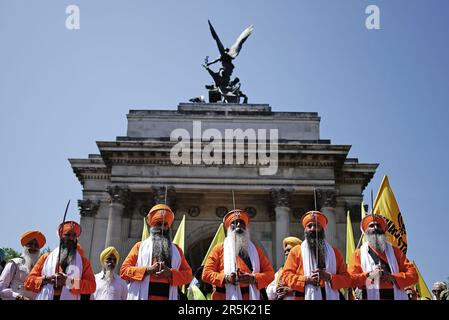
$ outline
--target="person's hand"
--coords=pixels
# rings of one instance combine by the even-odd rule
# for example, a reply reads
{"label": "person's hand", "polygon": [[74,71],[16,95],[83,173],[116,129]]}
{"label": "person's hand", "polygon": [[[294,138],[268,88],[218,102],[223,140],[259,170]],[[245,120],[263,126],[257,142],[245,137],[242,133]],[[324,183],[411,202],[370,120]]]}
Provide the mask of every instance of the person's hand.
{"label": "person's hand", "polygon": [[154,263],[150,266],[146,268],[146,270],[145,275],[149,275],[151,276],[155,274],[159,269],[159,264],[160,263],[156,262]]}
{"label": "person's hand", "polygon": [[307,277],[306,278],[305,282],[307,286],[308,285],[319,286],[319,274],[317,273],[312,273],[312,275]]}
{"label": "person's hand", "polygon": [[225,276],[225,282],[231,284],[235,285],[237,281],[237,275],[234,271],[233,273],[226,275]]}
{"label": "person's hand", "polygon": [[42,280],[43,285],[50,284],[55,285],[56,281],[56,275],[54,275],[47,277],[48,276],[44,276]]}
{"label": "person's hand", "polygon": [[318,269],[313,272],[317,274],[318,274],[319,279],[321,279],[325,281],[330,281],[331,279],[331,274],[322,269]]}
{"label": "person's hand", "polygon": [[293,292],[293,290],[287,287],[282,285],[278,285],[277,289],[276,290],[277,298],[278,300],[282,300],[286,295],[288,295]]}
{"label": "person's hand", "polygon": [[156,277],[161,278],[170,278],[172,277],[172,273],[171,269],[166,266],[164,262],[160,262],[159,265],[159,272],[158,270],[155,274]]}
{"label": "person's hand", "polygon": [[54,285],[56,288],[60,288],[64,286],[66,284],[67,276],[66,274],[60,272],[56,274],[55,279],[56,279]]}
{"label": "person's hand", "polygon": [[254,284],[255,282],[255,275],[251,273],[241,272],[240,272],[238,276],[238,279],[240,283],[247,284]]}
{"label": "person's hand", "polygon": [[380,279],[383,273],[383,270],[379,267],[381,266],[375,266],[377,267],[373,270],[369,272],[369,274],[368,278],[372,280],[373,281],[377,279]]}
{"label": "person's hand", "polygon": [[283,300],[284,296],[285,298],[286,293],[287,292],[285,292],[283,287],[279,287],[276,291],[277,300]]}

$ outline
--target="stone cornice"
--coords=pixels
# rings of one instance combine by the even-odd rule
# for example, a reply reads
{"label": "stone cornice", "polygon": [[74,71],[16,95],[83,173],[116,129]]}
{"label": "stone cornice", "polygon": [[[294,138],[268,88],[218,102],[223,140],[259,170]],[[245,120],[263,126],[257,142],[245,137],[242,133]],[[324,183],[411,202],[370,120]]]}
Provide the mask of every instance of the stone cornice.
{"label": "stone cornice", "polygon": [[99,155],[98,157],[85,159],[69,159],[72,169],[79,181],[83,186],[85,181],[90,179],[93,180],[110,180],[110,171],[104,163],[102,158]]}
{"label": "stone cornice", "polygon": [[342,170],[338,172],[336,181],[340,184],[362,184],[362,192],[373,177],[379,164],[376,163],[372,164],[363,164],[355,162],[351,163],[345,163],[342,168]]}
{"label": "stone cornice", "polygon": [[[115,164],[122,165],[172,165],[170,158],[170,150],[177,142],[154,140],[147,140],[143,141],[98,141],[97,144],[106,165],[110,167]],[[340,167],[344,162],[351,147],[350,145],[309,144],[288,141],[278,143],[278,152],[279,166],[289,166],[293,167],[297,166],[326,167]],[[245,154],[245,162],[247,159],[247,148]],[[257,165],[251,166],[249,167],[257,167]]]}
{"label": "stone cornice", "polygon": [[202,119],[220,119],[231,117],[239,117],[234,119],[238,121],[249,119],[253,121],[258,121],[258,119],[265,121],[272,119],[279,123],[285,120],[290,121],[294,120],[320,122],[320,118],[317,112],[273,112],[271,108],[268,104],[223,104],[217,103],[211,104],[203,103],[199,104],[193,103],[180,103],[177,110],[129,110],[127,117],[128,121],[140,121],[143,119],[184,119],[189,118],[194,119],[199,117]]}

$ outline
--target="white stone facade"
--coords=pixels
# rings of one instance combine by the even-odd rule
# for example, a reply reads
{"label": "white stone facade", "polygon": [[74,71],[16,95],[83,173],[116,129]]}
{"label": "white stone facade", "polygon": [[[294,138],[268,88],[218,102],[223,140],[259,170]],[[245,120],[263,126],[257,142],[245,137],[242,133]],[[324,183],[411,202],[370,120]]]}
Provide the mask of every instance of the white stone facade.
{"label": "white stone facade", "polygon": [[[298,218],[302,213],[315,208],[315,189],[317,207],[327,215],[330,222],[326,234],[328,239],[344,253],[346,237],[346,211],[350,208],[356,240],[359,235],[360,207],[362,192],[374,174],[378,164],[361,164],[355,159],[347,159],[351,145],[332,145],[329,140],[320,140],[319,128],[320,118],[317,113],[285,112],[272,112],[269,105],[213,104],[199,104],[181,103],[176,110],[131,110],[128,116],[127,137],[117,137],[116,141],[97,142],[100,153],[84,159],[69,159],[70,163],[83,188],[83,199],[79,201],[83,232],[80,241],[97,272],[101,267],[95,263],[105,246],[115,245],[123,258],[141,237],[144,215],[153,204],[165,202],[165,186],[168,186],[167,203],[175,209],[176,218],[172,229],[173,235],[183,215],[186,215],[186,231],[185,246],[186,256],[192,267],[198,267],[209,244],[221,221],[217,213],[232,209],[232,189],[235,194],[236,208],[250,208],[255,215],[251,219],[250,229],[252,238],[265,252],[276,269],[283,262],[282,239],[289,235],[303,236],[303,230]],[[202,130],[215,129],[223,133],[225,129],[278,129],[279,134],[277,174],[270,176],[261,175],[258,166],[253,164],[213,165],[198,164],[174,165],[170,159],[170,150],[177,143],[170,141],[170,134],[175,129],[183,128],[192,133],[192,121],[201,121]]]}

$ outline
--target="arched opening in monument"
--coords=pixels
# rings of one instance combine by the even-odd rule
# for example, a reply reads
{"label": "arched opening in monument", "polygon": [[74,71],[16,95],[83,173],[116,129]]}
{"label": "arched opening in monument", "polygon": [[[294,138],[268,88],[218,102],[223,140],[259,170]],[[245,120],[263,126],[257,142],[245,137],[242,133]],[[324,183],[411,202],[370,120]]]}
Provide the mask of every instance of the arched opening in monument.
{"label": "arched opening in monument", "polygon": [[196,270],[200,267],[202,262],[213,239],[213,235],[211,236],[207,236],[194,242],[192,245],[190,245],[185,253],[186,258],[188,262],[192,269],[193,274],[195,274]]}

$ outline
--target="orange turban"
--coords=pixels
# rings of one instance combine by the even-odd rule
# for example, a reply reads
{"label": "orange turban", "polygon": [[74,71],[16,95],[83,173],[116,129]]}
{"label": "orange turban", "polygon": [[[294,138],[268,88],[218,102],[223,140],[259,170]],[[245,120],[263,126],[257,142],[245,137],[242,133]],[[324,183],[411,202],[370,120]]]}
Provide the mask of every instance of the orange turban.
{"label": "orange turban", "polygon": [[80,235],[82,230],[80,225],[77,222],[73,221],[68,221],[64,222],[64,225],[60,224],[58,228],[58,236],[61,238],[63,234],[64,234],[70,231],[74,231],[76,235],[77,239]]}
{"label": "orange turban", "polygon": [[383,231],[384,233],[387,231],[388,227],[387,223],[384,217],[383,216],[370,214],[371,215],[366,215],[362,220],[360,225],[362,232],[365,232],[368,227],[369,224],[374,221],[378,223],[380,227]]}
{"label": "orange turban", "polygon": [[293,247],[302,244],[302,240],[296,237],[288,237],[283,240],[283,248],[285,249],[286,246],[289,245]]}
{"label": "orange turban", "polygon": [[20,242],[21,240],[21,245],[24,246],[34,239],[38,242],[39,248],[41,248],[45,245],[46,241],[46,239],[44,235],[39,231],[35,230],[31,230],[24,233],[21,237]]}
{"label": "orange turban", "polygon": [[245,225],[248,226],[249,222],[249,218],[248,214],[244,211],[239,209],[235,209],[230,211],[224,216],[223,221],[225,229],[228,229],[232,222],[236,220],[240,220],[244,221]]}
{"label": "orange turban", "polygon": [[302,218],[301,221],[303,226],[306,227],[306,226],[309,222],[313,222],[317,221],[323,229],[325,229],[327,225],[328,221],[327,217],[322,213],[318,211],[310,211],[306,213],[305,213]]}
{"label": "orange turban", "polygon": [[169,206],[162,204],[158,204],[154,206],[153,206],[149,212],[147,216],[147,221],[150,226],[154,226],[159,222],[165,221],[168,223],[169,227],[171,226],[174,220],[174,214]]}

